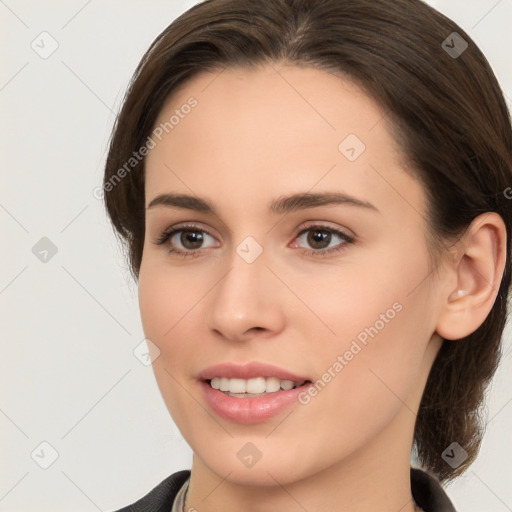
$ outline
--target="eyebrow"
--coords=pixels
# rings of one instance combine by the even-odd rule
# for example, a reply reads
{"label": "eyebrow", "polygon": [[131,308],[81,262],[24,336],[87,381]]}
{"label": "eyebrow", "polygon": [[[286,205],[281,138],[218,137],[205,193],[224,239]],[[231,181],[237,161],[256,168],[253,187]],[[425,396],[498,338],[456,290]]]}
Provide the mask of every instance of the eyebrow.
{"label": "eyebrow", "polygon": [[[379,212],[378,208],[368,202],[340,192],[325,192],[323,193],[297,193],[287,196],[282,196],[272,201],[269,205],[269,211],[275,215],[322,206],[343,205],[360,207]],[[146,209],[149,210],[159,206],[192,210],[213,215],[218,216],[218,209],[214,204],[203,198],[184,194],[168,193],[164,193],[153,198]]]}

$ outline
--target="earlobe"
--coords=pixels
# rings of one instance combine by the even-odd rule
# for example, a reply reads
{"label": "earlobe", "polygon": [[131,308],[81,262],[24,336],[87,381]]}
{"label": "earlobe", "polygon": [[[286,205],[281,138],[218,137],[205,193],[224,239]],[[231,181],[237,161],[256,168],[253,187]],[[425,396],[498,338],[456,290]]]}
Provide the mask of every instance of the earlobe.
{"label": "earlobe", "polygon": [[495,302],[505,268],[507,245],[507,237],[506,228],[502,219],[499,215],[493,212],[487,212],[475,218],[460,241],[461,250],[450,266],[449,272],[456,274],[456,286],[444,292],[447,296],[443,299],[442,309],[437,322],[436,332],[445,339],[454,340],[464,338],[478,329],[490,312]]}

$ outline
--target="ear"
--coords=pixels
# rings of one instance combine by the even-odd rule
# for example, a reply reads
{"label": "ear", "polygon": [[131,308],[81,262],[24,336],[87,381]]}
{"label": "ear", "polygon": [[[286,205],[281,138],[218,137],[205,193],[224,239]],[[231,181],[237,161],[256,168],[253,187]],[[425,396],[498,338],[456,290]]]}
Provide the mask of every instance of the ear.
{"label": "ear", "polygon": [[[505,266],[507,250],[507,237],[506,228],[502,218],[496,212],[487,212],[476,217],[465,232],[458,245],[459,249],[449,266],[449,279],[450,285],[443,292],[441,310],[436,327],[436,332],[445,339],[454,340],[463,338],[477,330],[487,317],[495,302],[499,289]],[[453,282],[458,283],[454,288]]]}

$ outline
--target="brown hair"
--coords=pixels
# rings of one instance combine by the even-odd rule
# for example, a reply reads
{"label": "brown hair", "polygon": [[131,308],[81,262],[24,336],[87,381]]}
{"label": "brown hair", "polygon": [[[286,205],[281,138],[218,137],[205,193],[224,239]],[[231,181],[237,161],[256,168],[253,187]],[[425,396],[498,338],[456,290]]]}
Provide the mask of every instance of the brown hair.
{"label": "brown hair", "polygon": [[[392,121],[393,132],[406,161],[425,189],[429,202],[428,227],[436,248],[462,234],[474,218],[483,212],[497,212],[505,221],[507,232],[506,266],[495,303],[488,317],[476,331],[462,340],[444,342],[431,370],[416,419],[414,445],[420,463],[444,482],[462,474],[477,456],[484,430],[480,413],[485,391],[498,365],[501,353],[501,338],[507,317],[507,300],[511,279],[510,249],[512,213],[506,191],[512,184],[512,137],[510,117],[500,87],[485,57],[466,33],[457,24],[418,0],[209,0],[194,6],[171,23],[154,41],[135,70],[112,134],[104,175],[105,204],[110,219],[127,251],[131,273],[137,282],[142,257],[145,227],[144,194],[144,158],[137,159],[127,173],[120,171],[145,142],[166,99],[190,78],[201,71],[217,71],[226,67],[248,67],[271,62],[282,62],[321,69],[350,78],[379,103]],[[455,440],[470,456],[455,470],[440,455]]]}

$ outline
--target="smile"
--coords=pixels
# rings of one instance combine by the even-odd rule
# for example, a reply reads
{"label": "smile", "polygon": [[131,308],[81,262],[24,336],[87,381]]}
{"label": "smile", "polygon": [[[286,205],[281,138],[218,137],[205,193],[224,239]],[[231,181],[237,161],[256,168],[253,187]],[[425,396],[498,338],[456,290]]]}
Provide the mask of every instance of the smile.
{"label": "smile", "polygon": [[248,379],[220,377],[215,377],[208,381],[211,387],[228,395],[241,398],[247,398],[261,396],[283,390],[287,391],[303,385],[305,381],[299,382],[295,382],[291,380],[281,380],[275,377],[259,377]]}

